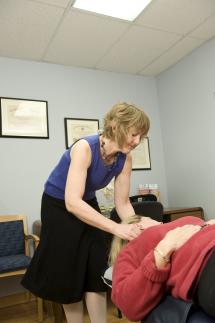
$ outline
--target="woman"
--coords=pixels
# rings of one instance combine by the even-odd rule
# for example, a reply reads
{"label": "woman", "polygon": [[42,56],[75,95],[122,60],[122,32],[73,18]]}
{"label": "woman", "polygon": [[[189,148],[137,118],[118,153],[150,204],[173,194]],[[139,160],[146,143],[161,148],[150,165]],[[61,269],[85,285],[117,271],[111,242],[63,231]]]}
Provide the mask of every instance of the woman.
{"label": "woman", "polygon": [[184,217],[169,223],[161,224],[153,220],[150,225],[150,219],[147,220],[147,225],[145,229],[144,221],[136,225],[143,229],[142,234],[127,244],[120,252],[118,256],[116,254],[116,247],[117,241],[113,242],[111,258],[111,262],[114,263],[112,287],[112,300],[116,305],[130,320],[137,321],[144,319],[156,306],[167,293],[172,294],[173,297],[188,301],[194,299],[199,306],[208,314],[215,318],[215,283],[214,279],[215,269],[215,220],[211,220],[205,223],[202,219],[190,216]]}
{"label": "woman", "polygon": [[149,120],[146,114],[136,106],[123,103],[114,106],[106,115],[104,121],[104,130],[102,134],[86,137],[78,141],[64,153],[58,164],[50,175],[46,183],[42,200],[41,214],[42,226],[40,243],[29,268],[22,282],[24,286],[37,296],[63,304],[68,322],[83,323],[83,299],[85,299],[91,323],[106,323],[106,288],[101,278],[106,266],[106,249],[104,231],[108,232],[127,240],[131,240],[140,234],[140,230],[135,224],[118,224],[103,216],[100,212],[95,193],[99,189],[105,187],[115,176],[115,203],[118,214],[123,220],[135,212],[129,200],[129,189],[132,164],[130,153],[140,142],[143,137],[149,132]]}

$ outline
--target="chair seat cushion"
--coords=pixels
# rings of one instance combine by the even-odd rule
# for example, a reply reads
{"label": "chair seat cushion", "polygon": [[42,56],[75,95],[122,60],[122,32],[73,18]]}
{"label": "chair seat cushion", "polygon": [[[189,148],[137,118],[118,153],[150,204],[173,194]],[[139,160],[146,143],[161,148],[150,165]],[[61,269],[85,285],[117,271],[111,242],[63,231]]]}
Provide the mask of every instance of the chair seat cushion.
{"label": "chair seat cushion", "polygon": [[27,268],[31,260],[31,258],[22,254],[18,254],[20,255],[13,255],[0,257],[0,273],[14,271]]}

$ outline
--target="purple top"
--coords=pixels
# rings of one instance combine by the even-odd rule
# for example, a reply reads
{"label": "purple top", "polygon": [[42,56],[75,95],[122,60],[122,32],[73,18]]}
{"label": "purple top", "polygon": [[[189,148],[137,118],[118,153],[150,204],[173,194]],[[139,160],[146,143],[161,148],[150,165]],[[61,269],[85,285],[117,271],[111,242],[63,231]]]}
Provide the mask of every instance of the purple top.
{"label": "purple top", "polygon": [[[117,153],[117,157],[116,161],[112,164],[107,166],[104,162],[101,157],[100,150],[100,146],[99,135],[94,135],[83,138],[88,142],[91,149],[92,155],[92,159],[90,167],[88,168],[86,182],[85,190],[83,200],[89,200],[95,197],[95,192],[100,189],[106,186],[110,182],[112,178],[116,176],[122,171],[126,158],[126,154],[120,153],[122,152]],[[70,157],[71,149],[72,145],[63,155],[57,165],[51,173],[46,182],[44,190],[47,194],[56,198],[64,200],[65,198],[65,189],[67,176],[69,167],[72,160]]]}

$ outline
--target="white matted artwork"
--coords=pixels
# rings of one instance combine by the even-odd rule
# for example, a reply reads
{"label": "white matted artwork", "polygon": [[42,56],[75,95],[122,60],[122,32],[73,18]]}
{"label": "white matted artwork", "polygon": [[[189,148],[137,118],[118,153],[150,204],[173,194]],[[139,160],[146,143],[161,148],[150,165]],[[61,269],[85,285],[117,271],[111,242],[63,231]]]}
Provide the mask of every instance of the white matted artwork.
{"label": "white matted artwork", "polygon": [[48,121],[48,105],[47,101],[34,100],[14,98],[10,98],[0,97],[0,133],[1,137],[30,138],[40,138],[47,139],[49,138]]}

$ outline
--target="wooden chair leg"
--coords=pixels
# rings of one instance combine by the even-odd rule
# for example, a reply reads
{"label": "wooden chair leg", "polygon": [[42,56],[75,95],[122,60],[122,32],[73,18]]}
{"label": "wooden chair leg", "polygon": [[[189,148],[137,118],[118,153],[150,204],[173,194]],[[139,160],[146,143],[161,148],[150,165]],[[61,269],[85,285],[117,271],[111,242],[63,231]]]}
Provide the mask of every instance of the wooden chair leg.
{"label": "wooden chair leg", "polygon": [[31,298],[31,293],[28,291],[26,291],[25,294],[26,302],[30,302]]}
{"label": "wooden chair leg", "polygon": [[43,320],[43,299],[42,299],[38,297],[37,298],[37,302],[38,316],[38,322],[42,322]]}
{"label": "wooden chair leg", "polygon": [[62,305],[54,302],[52,302],[53,311],[54,315],[54,322],[57,323],[62,323],[63,321],[64,316],[63,307]]}

